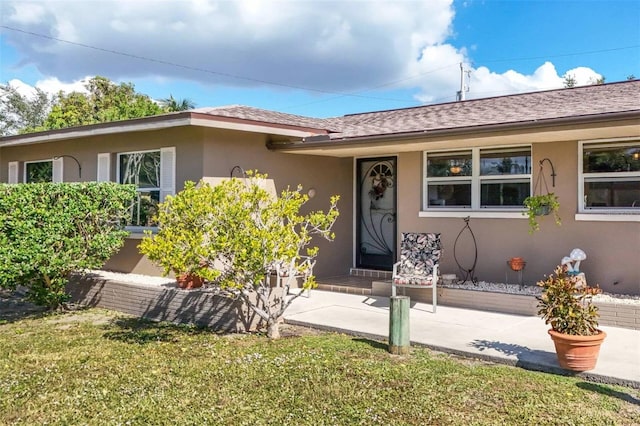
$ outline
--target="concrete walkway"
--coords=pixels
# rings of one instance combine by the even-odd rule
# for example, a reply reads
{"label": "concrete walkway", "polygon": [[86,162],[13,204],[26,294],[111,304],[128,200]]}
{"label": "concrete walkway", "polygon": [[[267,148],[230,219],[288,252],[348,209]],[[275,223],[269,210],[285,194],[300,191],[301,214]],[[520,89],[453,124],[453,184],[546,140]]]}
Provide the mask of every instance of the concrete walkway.
{"label": "concrete walkway", "polygon": [[[437,313],[433,315],[431,305],[411,302],[410,315],[410,333],[412,345],[419,345],[440,351],[531,369],[561,374],[574,374],[561,369],[557,363],[554,346],[543,320],[535,316],[523,316],[438,306]],[[285,321],[289,323],[331,330],[383,340],[388,339],[389,319],[389,298],[373,296],[362,296],[314,290],[309,298],[303,296],[296,299],[287,311]],[[640,388],[640,331],[620,328],[602,326],[607,335],[602,347],[596,369],[576,375],[589,380],[605,383],[618,384]]]}

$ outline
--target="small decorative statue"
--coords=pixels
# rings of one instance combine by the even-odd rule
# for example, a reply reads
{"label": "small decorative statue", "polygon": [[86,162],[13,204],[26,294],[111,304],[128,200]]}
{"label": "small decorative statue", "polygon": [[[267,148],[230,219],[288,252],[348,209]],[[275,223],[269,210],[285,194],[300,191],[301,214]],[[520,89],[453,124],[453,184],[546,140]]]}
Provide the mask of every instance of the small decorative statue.
{"label": "small decorative statue", "polygon": [[578,248],[574,248],[568,256],[563,257],[561,264],[562,266],[566,267],[567,273],[574,276],[581,274],[579,268],[581,262],[587,258],[586,253],[582,250]]}

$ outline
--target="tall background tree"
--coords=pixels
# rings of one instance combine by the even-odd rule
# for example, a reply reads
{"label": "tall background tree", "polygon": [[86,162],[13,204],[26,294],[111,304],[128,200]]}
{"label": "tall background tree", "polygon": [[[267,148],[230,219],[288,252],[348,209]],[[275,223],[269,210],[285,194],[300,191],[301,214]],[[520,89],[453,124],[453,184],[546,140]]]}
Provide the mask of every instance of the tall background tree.
{"label": "tall background tree", "polygon": [[6,83],[6,85],[0,85],[0,136],[5,136],[15,134],[32,132],[42,127],[56,99],[56,95],[50,95],[40,89],[36,88],[35,93],[31,96],[21,94],[16,87]]}
{"label": "tall background tree", "polygon": [[104,77],[96,76],[85,83],[87,93],[73,92],[66,94],[61,92],[58,96],[58,101],[53,107],[50,113],[44,122],[42,130],[58,129],[68,127],[144,117],[160,114],[164,112],[161,106],[146,95],[135,92],[134,85],[130,83],[123,83],[117,84]]}
{"label": "tall background tree", "polygon": [[176,99],[170,94],[169,98],[161,99],[160,102],[165,111],[170,112],[186,111],[187,110],[194,109],[196,105],[193,101],[187,98],[181,99]]}

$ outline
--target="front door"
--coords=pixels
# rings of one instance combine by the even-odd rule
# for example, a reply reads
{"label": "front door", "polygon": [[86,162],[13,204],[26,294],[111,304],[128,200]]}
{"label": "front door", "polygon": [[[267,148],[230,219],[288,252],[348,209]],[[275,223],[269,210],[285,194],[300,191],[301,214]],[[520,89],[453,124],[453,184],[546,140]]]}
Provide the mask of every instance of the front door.
{"label": "front door", "polygon": [[357,159],[357,198],[356,215],[357,219],[356,254],[356,267],[361,268],[383,270],[391,270],[395,259],[396,235],[396,189],[397,185],[396,166],[396,157],[383,157],[385,158],[363,159]]}

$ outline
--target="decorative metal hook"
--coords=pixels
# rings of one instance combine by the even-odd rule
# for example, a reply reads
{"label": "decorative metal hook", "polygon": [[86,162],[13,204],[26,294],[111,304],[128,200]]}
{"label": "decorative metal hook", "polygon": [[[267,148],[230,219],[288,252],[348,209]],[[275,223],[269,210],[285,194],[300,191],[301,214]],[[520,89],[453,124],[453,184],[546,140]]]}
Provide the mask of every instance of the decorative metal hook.
{"label": "decorative metal hook", "polygon": [[555,177],[558,175],[556,175],[554,166],[552,162],[549,158],[545,158],[539,161],[541,172],[542,172],[543,167],[543,163],[546,161],[548,161],[551,167],[551,171],[552,171],[550,176],[552,177],[552,187],[555,187]]}
{"label": "decorative metal hook", "polygon": [[82,168],[78,159],[71,155],[61,155],[59,156],[54,156],[53,159],[56,160],[62,158],[67,157],[72,159],[77,163],[79,171],[79,178],[81,178],[81,172]]}
{"label": "decorative metal hook", "polygon": [[230,177],[233,178],[234,172],[237,170],[241,172],[242,174],[242,178],[246,178],[246,174],[243,168],[238,165],[237,165],[232,168],[230,173]]}
{"label": "decorative metal hook", "polygon": [[[454,244],[454,259],[459,268],[459,269],[463,276],[459,283],[463,284],[470,280],[476,286],[478,281],[475,275],[475,269],[477,264],[478,256],[477,242],[474,234],[469,224],[470,220],[470,216],[464,217],[465,226],[462,228],[457,237]],[[472,239],[474,248],[474,258],[472,266],[469,268],[465,268],[460,262],[457,255],[457,248],[458,242],[461,236],[465,230],[468,231]]]}

